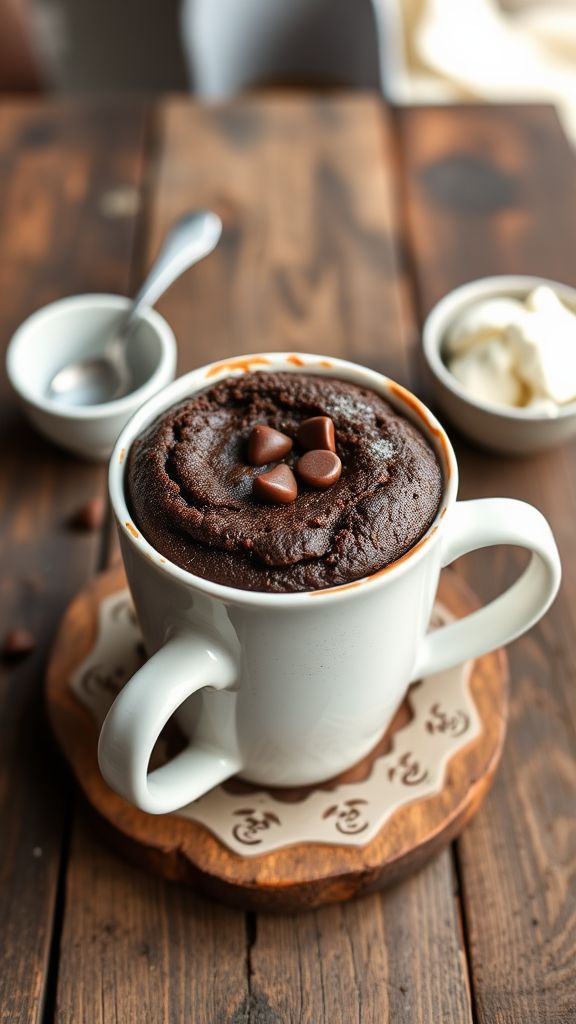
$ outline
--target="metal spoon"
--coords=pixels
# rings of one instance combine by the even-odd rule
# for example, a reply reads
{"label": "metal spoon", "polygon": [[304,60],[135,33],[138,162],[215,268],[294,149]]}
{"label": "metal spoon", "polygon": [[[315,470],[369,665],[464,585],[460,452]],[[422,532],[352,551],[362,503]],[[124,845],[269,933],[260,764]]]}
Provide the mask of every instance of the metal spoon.
{"label": "metal spoon", "polygon": [[132,381],[126,355],[127,340],[138,320],[142,307],[151,307],[170,285],[188,268],[212,252],[218,243],[222,230],[221,220],[213,211],[200,211],[182,216],[170,230],[156,259],[127,313],[123,314],[113,336],[106,341],[101,355],[71,363],[59,370],[48,385],[47,394],[49,398],[68,405],[90,405],[108,402],[127,394],[131,389]]}

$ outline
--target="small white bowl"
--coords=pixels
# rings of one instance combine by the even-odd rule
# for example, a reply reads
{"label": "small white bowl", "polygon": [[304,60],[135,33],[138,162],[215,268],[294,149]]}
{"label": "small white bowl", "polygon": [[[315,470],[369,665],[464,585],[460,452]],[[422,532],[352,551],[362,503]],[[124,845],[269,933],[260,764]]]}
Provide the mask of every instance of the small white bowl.
{"label": "small white bowl", "polygon": [[73,361],[102,352],[102,340],[111,334],[123,311],[127,309],[130,299],[110,294],[85,294],[62,299],[40,309],[23,322],[11,339],[7,352],[7,371],[10,382],[20,398],[28,418],[39,431],[58,445],[90,460],[107,460],[122,428],[142,404],[174,378],[176,366],[176,341],[171,328],[157,312],[151,309],[144,312],[131,337],[128,355],[135,381],[135,389],[122,398],[98,405],[66,406],[45,396],[48,384],[58,369]]}
{"label": "small white bowl", "polygon": [[510,275],[474,280],[450,292],[434,306],[426,319],[423,330],[423,349],[437,404],[462,433],[480,446],[506,454],[525,455],[551,448],[567,440],[576,434],[576,400],[560,407],[556,416],[534,413],[527,409],[511,408],[476,400],[462,386],[449,370],[442,357],[442,350],[450,326],[466,308],[486,299],[496,297],[525,298],[529,292],[540,285],[549,285],[567,307],[576,312],[576,289],[561,283],[537,277]]}

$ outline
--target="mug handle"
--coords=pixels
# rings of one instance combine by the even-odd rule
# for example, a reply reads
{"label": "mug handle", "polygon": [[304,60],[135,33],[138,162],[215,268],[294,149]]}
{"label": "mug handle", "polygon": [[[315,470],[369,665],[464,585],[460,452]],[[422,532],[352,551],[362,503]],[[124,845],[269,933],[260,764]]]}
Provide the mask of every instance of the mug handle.
{"label": "mug handle", "polygon": [[162,729],[172,715],[188,697],[205,687],[220,690],[229,688],[238,680],[234,659],[210,633],[186,632],[173,634],[120,691],[106,717],[101,730],[98,748],[98,758],[102,775],[114,790],[141,809],[152,814],[168,813],[185,806],[240,770],[240,760],[229,752],[199,743],[191,743],[173,759],[148,774],[148,765],[152,751]]}
{"label": "mug handle", "polygon": [[507,644],[529,629],[546,611],[556,595],[561,580],[561,569],[558,551],[551,529],[543,515],[533,506],[515,499],[497,498],[458,502],[451,511],[442,553],[442,568],[461,556],[479,548],[503,544],[525,547],[532,552],[530,563],[520,577],[505,592],[482,608],[453,623],[427,634],[420,650],[412,677],[412,681],[447,669]]}

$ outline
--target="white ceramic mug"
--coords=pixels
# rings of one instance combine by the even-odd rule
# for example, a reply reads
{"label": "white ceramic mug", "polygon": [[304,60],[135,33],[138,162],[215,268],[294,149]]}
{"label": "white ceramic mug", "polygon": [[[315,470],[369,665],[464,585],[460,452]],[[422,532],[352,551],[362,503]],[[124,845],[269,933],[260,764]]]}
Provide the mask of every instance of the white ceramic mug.
{"label": "white ceramic mug", "polygon": [[[140,409],[119,437],[110,465],[110,490],[127,576],[150,659],[121,690],[102,727],[98,754],[102,773],[113,789],[147,812],[162,813],[181,808],[233,774],[270,787],[318,783],[346,769],[366,755],[385,731],[411,682],[510,642],[534,624],[551,604],[560,582],[560,562],[551,530],[540,512],[523,502],[501,498],[456,503],[458,476],[454,451],[441,425],[417,398],[382,375],[347,362],[310,355],[270,353],[232,360],[199,369],[172,383]],[[239,590],[202,579],[167,561],[147,542],[131,519],[125,496],[126,452],[145,427],[175,403],[226,376],[252,369],[310,373],[335,377],[374,389],[422,430],[436,450],[444,475],[444,493],[437,517],[423,538],[395,563],[365,579],[330,589],[303,593],[272,594]],[[441,569],[468,551],[499,544],[521,545],[533,553],[528,567],[508,590],[479,611],[427,635],[427,628]],[[148,774],[149,757],[162,728],[174,713],[190,744],[170,762]]]}

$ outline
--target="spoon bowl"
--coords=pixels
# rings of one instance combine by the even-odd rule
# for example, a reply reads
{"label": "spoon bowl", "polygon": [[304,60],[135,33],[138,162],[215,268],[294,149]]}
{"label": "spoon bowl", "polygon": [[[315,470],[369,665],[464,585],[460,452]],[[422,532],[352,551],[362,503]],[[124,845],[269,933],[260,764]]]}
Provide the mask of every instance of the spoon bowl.
{"label": "spoon bowl", "polygon": [[114,364],[103,356],[71,364],[59,372],[51,383],[52,396],[56,401],[61,396],[68,405],[86,406],[97,405],[109,402],[122,395],[123,389],[123,381]]}

